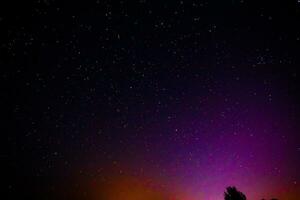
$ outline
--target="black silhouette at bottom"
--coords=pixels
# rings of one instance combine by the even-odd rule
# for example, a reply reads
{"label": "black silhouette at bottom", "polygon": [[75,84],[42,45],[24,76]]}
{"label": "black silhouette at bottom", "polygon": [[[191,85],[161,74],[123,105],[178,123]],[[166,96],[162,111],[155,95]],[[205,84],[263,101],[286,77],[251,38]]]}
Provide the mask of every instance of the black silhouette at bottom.
{"label": "black silhouette at bottom", "polygon": [[[224,200],[245,200],[247,199],[245,195],[241,192],[236,189],[237,188],[233,186],[231,187],[227,187],[225,192],[224,193]],[[275,198],[271,198],[273,199],[269,199],[272,200],[279,200]],[[260,199],[263,200],[267,200],[265,199]]]}

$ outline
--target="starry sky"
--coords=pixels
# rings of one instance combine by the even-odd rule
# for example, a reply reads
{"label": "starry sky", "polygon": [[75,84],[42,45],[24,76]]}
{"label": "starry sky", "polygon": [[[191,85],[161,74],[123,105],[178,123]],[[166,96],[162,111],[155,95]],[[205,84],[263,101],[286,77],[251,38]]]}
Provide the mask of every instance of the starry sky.
{"label": "starry sky", "polygon": [[36,0],[23,2],[12,1],[8,4],[1,2],[0,23],[0,58],[2,90],[1,103],[4,116],[1,138],[1,160],[4,164],[5,188],[11,199],[19,197],[34,199],[122,200],[222,200],[225,187],[234,185],[251,200],[276,198],[284,200],[295,200],[300,198],[300,143],[299,126],[300,112],[299,98],[300,30],[298,24],[300,20],[300,3],[296,1],[269,1],[259,2],[243,0],[205,1],[120,1],[100,0],[76,2],[72,1]]}

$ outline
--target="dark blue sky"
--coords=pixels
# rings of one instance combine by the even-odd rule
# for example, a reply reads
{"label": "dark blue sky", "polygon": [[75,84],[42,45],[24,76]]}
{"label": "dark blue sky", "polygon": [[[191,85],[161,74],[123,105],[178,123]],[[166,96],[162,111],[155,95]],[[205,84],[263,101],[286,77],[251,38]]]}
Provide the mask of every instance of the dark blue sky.
{"label": "dark blue sky", "polygon": [[[143,1],[95,1],[71,2],[51,0],[47,1],[13,2],[1,5],[0,24],[1,29],[0,50],[1,79],[4,87],[3,104],[5,116],[3,137],[4,147],[0,157],[6,163],[8,174],[6,188],[10,195],[20,195],[34,199],[57,199],[61,198],[86,199],[101,198],[118,200],[112,194],[127,185],[144,182],[149,183],[133,192],[124,194],[123,199],[131,199],[140,193],[145,200],[157,195],[162,199],[176,196],[180,199],[221,199],[226,186],[235,185],[251,199],[276,197],[291,200],[299,197],[299,147],[299,75],[298,71],[300,46],[299,19],[300,6],[298,2],[272,1],[259,2],[247,1],[167,1],[161,2]],[[91,186],[92,181],[98,182]]]}

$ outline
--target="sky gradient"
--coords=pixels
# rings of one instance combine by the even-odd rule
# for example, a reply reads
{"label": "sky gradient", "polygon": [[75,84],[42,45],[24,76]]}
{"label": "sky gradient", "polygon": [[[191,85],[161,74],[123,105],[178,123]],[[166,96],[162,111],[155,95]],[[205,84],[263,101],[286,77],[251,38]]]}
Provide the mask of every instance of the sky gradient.
{"label": "sky gradient", "polygon": [[255,200],[277,198],[281,200],[297,200],[300,196],[299,73],[300,32],[298,26],[300,19],[300,3],[279,1],[266,2],[240,1],[166,1],[159,3],[144,0],[136,1],[97,1],[71,2],[50,0],[46,1],[33,1],[1,6],[0,23],[1,28],[0,63],[3,69],[1,76],[4,89],[3,101],[5,117],[2,147],[7,146],[0,155],[7,171],[6,190],[12,198],[21,196],[31,199],[126,200],[221,200],[227,186],[235,186],[246,195],[249,200]]}

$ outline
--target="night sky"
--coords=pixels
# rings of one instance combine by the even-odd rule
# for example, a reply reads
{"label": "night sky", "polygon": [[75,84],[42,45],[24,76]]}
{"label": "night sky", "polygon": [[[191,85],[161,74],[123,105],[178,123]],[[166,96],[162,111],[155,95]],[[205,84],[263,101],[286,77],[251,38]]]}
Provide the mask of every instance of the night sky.
{"label": "night sky", "polygon": [[299,103],[300,31],[300,3],[296,1],[263,1],[258,2],[245,0],[201,1],[153,1],[147,0],[131,1],[87,0],[79,2],[72,1],[38,0],[34,1],[0,1],[0,58],[2,90],[1,101],[3,115],[1,137],[1,160],[5,169],[1,170],[5,181],[3,187],[11,199],[21,197],[28,199],[131,200],[222,200],[225,187],[234,185],[251,200],[268,199],[275,197],[281,200],[300,200],[300,107]]}

